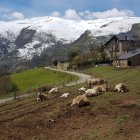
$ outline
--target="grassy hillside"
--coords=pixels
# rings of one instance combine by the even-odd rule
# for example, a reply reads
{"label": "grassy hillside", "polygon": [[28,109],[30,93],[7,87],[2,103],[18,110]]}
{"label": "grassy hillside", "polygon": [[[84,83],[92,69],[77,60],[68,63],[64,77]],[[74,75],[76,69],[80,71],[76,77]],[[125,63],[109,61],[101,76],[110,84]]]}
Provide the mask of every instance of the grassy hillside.
{"label": "grassy hillside", "polygon": [[113,67],[107,66],[103,66],[105,67],[99,67],[87,69],[86,72],[87,73],[101,77],[107,80],[108,80],[110,86],[116,86],[114,85],[120,82],[124,82],[130,87],[128,88],[132,89],[134,93],[134,91],[139,92],[140,88],[140,67],[134,68],[122,69],[118,69]]}
{"label": "grassy hillside", "polygon": [[[60,94],[54,94],[48,95],[49,100],[42,102],[37,102],[35,95],[27,98],[14,101],[0,106],[0,135],[1,139],[16,140],[25,140],[23,139],[32,140],[95,140],[140,140],[140,76],[140,68],[133,68],[121,70],[115,69],[111,67],[99,67],[97,68],[92,68],[84,71],[91,74],[91,75],[96,74],[96,75],[106,79],[109,81],[109,85],[113,88],[116,83],[125,81],[129,87],[130,91],[126,93],[108,92],[96,97],[89,98],[91,105],[86,107],[80,108],[71,107],[70,105],[72,101],[75,96],[79,95],[78,88],[82,86],[86,86],[86,84],[79,85],[71,87],[66,87],[60,90]],[[60,98],[60,95],[65,92],[69,92],[70,96],[64,99]],[[50,121],[50,119],[55,120],[55,123]]]}
{"label": "grassy hillside", "polygon": [[59,72],[57,72],[53,71],[40,68],[35,68],[37,69],[33,69],[25,71],[24,72],[11,75],[11,78],[13,82],[17,84],[17,85],[21,91],[24,91],[38,87],[42,85],[61,85],[62,83],[66,83],[73,80],[76,80],[78,77],[71,75]]}

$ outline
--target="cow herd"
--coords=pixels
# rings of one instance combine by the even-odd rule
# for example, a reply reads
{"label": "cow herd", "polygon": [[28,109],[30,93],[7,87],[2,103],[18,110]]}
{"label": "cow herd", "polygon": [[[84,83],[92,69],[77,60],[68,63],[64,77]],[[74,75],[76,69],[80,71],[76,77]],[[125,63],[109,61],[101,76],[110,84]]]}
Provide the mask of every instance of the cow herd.
{"label": "cow herd", "polygon": [[[102,94],[108,91],[112,91],[116,92],[114,91],[121,92],[127,92],[128,90],[128,89],[125,83],[121,83],[117,84],[113,90],[112,90],[109,88],[107,80],[102,79],[97,77],[98,78],[91,77],[88,82],[88,88],[90,89],[84,88],[86,87],[82,87],[78,90],[79,94],[78,96],[73,99],[71,106],[76,106],[81,107],[85,106],[90,105],[90,100],[89,102],[88,98],[97,96]],[[48,99],[48,95],[47,94],[38,92],[37,97],[37,101],[42,101]],[[52,94],[59,93],[58,88],[56,87],[54,88],[53,88],[47,93]],[[66,98],[71,94],[69,93],[65,93],[60,96],[62,98]]]}

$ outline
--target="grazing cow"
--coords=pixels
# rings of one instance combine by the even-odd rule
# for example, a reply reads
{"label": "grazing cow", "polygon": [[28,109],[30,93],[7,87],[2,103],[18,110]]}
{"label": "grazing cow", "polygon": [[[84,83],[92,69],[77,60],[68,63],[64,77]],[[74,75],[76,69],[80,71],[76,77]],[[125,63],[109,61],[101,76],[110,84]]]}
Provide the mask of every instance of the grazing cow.
{"label": "grazing cow", "polygon": [[53,88],[47,93],[52,94],[58,93],[58,87],[54,88]]}
{"label": "grazing cow", "polygon": [[37,95],[38,93],[37,100],[37,101],[41,101],[49,99],[48,98],[46,94],[38,92]]}
{"label": "grazing cow", "polygon": [[101,85],[107,83],[107,81],[100,78],[91,78],[88,82],[88,86],[91,88],[92,85]]}
{"label": "grazing cow", "polygon": [[62,99],[63,97],[66,98],[68,97],[70,93],[65,93],[60,96]]}
{"label": "grazing cow", "polygon": [[123,92],[127,92],[128,90],[125,84],[124,83],[120,83],[116,85],[114,91]]}
{"label": "grazing cow", "polygon": [[103,84],[101,85],[97,85],[93,87],[96,88],[94,87],[98,88],[99,92],[107,92],[109,88],[107,84]]}
{"label": "grazing cow", "polygon": [[80,96],[75,97],[72,102],[71,106],[75,106],[82,107],[90,105],[90,103],[86,96],[82,95],[78,95]]}
{"label": "grazing cow", "polygon": [[80,93],[85,93],[86,89],[87,88],[81,87],[79,90]]}
{"label": "grazing cow", "polygon": [[87,97],[91,97],[98,96],[100,93],[99,94],[99,90],[96,86],[95,88],[86,90],[84,95]]}

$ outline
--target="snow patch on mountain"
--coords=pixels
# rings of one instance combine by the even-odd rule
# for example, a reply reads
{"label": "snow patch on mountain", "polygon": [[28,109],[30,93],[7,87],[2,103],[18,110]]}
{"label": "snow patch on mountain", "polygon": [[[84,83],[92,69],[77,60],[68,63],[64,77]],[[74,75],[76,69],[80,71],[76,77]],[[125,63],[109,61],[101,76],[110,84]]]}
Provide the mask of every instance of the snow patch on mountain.
{"label": "snow patch on mountain", "polygon": [[[99,28],[100,29],[92,30],[92,35],[95,36],[104,36],[109,35],[118,34],[122,32],[127,32],[131,30],[133,24],[138,23],[140,23],[140,18],[138,17],[139,18],[133,17],[127,17],[123,18],[114,18],[119,20],[116,20],[112,19],[114,20],[107,22],[109,23],[106,23]],[[111,20],[110,18],[109,20]]]}
{"label": "snow patch on mountain", "polygon": [[[34,18],[30,19],[20,20],[8,22],[0,22],[0,26],[3,28],[0,28],[0,34],[4,35],[7,38],[9,35],[10,34],[14,35],[14,37],[8,37],[13,39],[11,40],[15,40],[12,38],[16,38],[20,33],[21,29],[26,28],[33,29],[31,30],[36,30],[38,33],[43,32],[55,35],[58,40],[61,39],[65,40],[66,42],[70,42],[75,40],[86,30],[92,30],[93,35],[96,36],[105,35],[109,35],[113,33],[116,33],[125,32],[131,29],[132,24],[140,22],[140,18],[138,17],[125,17],[109,18],[105,19],[89,20],[68,20],[55,17],[37,17],[39,18]],[[102,27],[105,26],[106,24],[106,27]]]}
{"label": "snow patch on mountain", "polygon": [[34,42],[26,44],[24,48],[17,49],[19,50],[19,55],[23,58],[29,58],[32,56],[30,56],[33,52],[34,54],[33,46],[38,44],[41,42],[37,41],[34,41]]}
{"label": "snow patch on mountain", "polygon": [[[113,34],[117,34],[122,32],[126,32],[130,30],[131,30],[132,25],[136,23],[140,23],[140,18],[138,17],[125,17],[109,18],[105,19],[89,20],[69,20],[63,19],[56,17],[36,17],[38,18],[33,18],[29,19],[19,20],[8,22],[6,22],[0,21],[0,37],[4,37],[5,38],[11,42],[9,45],[9,51],[11,51],[15,49],[18,49],[20,58],[21,57],[30,59],[36,53],[41,54],[41,53],[45,48],[50,47],[56,43],[54,42],[60,41],[64,43],[70,43],[74,41],[79,38],[81,34],[83,34],[86,30],[90,30],[93,37],[103,36],[107,36]],[[16,40],[21,34],[22,29],[27,29],[35,31],[31,40],[27,41],[27,43],[23,46],[19,48],[18,48],[13,44]],[[27,38],[28,34],[27,35],[25,31],[25,39]],[[20,44],[20,39],[19,42]]]}

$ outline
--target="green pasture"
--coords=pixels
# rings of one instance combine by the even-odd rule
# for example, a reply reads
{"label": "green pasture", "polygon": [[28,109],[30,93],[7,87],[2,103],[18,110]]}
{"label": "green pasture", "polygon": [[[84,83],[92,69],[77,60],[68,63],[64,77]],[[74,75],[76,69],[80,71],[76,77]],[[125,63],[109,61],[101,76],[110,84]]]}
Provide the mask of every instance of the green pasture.
{"label": "green pasture", "polygon": [[76,80],[79,78],[76,76],[67,74],[60,72],[53,71],[41,68],[36,68],[34,69],[29,70],[19,73],[13,74],[10,76],[13,82],[17,85],[20,90],[20,91],[24,91],[36,88],[40,86],[47,85],[53,85],[57,86],[58,85],[63,85],[61,84]]}

